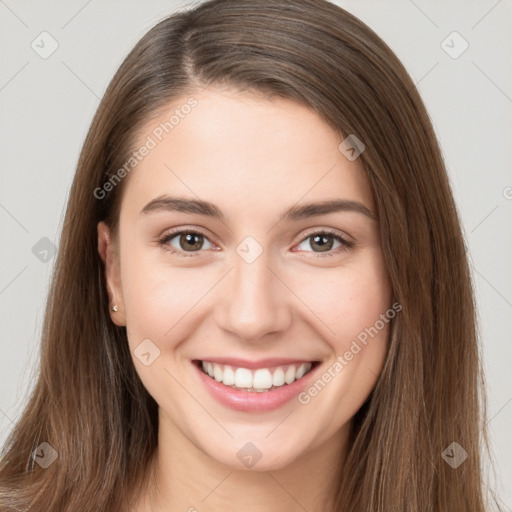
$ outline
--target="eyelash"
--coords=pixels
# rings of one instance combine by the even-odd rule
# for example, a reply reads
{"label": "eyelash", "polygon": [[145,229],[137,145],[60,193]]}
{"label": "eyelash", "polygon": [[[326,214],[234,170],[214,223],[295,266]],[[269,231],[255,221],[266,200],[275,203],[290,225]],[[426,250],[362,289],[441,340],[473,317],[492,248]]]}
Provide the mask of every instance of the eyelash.
{"label": "eyelash", "polygon": [[[326,235],[331,237],[340,242],[341,246],[334,250],[331,250],[325,253],[314,253],[320,258],[331,256],[350,249],[354,246],[354,243],[343,237],[339,233],[327,228],[319,231],[315,231],[310,233],[302,239],[299,243],[300,244],[309,238],[319,235]],[[189,252],[183,251],[179,251],[168,245],[168,242],[177,236],[183,234],[183,233],[200,235],[208,239],[207,235],[201,231],[194,229],[181,229],[167,234],[160,238],[158,242],[161,247],[168,246],[164,249],[180,257],[190,258],[188,257],[196,257],[196,252],[203,252],[201,251],[195,251]]]}
{"label": "eyelash", "polygon": [[[333,250],[328,251],[324,253],[315,253],[317,258],[323,258],[337,254],[340,252],[346,251],[354,247],[354,243],[342,236],[337,232],[331,229],[327,228],[319,231],[314,231],[306,235],[299,243],[300,244],[310,238],[317,235],[326,235],[331,237],[340,242],[341,246]],[[189,252],[176,250],[173,246],[167,245],[170,240],[183,233],[201,235],[209,240],[206,234],[196,229],[182,229],[163,235],[158,241],[159,245],[172,254],[185,258],[192,258],[197,256],[196,252],[203,252],[201,251],[193,251]],[[305,251],[309,253],[314,251]]]}

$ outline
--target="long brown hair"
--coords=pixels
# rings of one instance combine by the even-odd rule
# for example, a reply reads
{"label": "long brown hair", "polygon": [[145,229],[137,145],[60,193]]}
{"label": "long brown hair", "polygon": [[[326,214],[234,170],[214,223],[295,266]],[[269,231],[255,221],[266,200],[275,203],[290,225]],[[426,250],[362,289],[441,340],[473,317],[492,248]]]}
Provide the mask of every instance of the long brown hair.
{"label": "long brown hair", "polygon": [[[484,511],[480,443],[485,440],[483,398],[473,292],[463,236],[442,157],[429,117],[411,78],[388,46],[367,26],[340,7],[323,0],[211,0],[162,20],[141,39],[116,72],[99,106],[82,149],[70,194],[44,322],[39,376],[28,403],[4,447],[0,475],[1,510],[61,511],[76,510],[112,510],[141,483],[157,444],[157,405],[140,382],[129,352],[125,330],[110,321],[103,265],[97,253],[97,223],[104,219],[115,231],[125,179],[98,199],[98,191],[128,160],[141,127],[175,98],[194,93],[212,83],[294,100],[311,108],[344,137],[354,133],[366,146],[360,157],[373,189],[379,221],[383,251],[395,298],[403,309],[392,322],[387,359],[374,391],[354,418],[351,444],[338,489],[336,512]],[[33,451],[45,441],[58,453],[57,460],[45,469],[34,463]],[[441,455],[454,441],[469,457],[455,469]]]}

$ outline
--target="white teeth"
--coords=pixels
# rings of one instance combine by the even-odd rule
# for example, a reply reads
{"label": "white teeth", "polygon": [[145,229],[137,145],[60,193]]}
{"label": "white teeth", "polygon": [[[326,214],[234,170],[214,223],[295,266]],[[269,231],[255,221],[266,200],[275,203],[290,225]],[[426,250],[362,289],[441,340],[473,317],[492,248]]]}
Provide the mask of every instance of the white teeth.
{"label": "white teeth", "polygon": [[221,368],[218,364],[214,363],[213,366],[213,371],[215,380],[219,382],[223,381],[223,372]]}
{"label": "white teeth", "polygon": [[296,369],[294,366],[290,366],[287,370],[284,377],[286,384],[290,384],[293,382],[294,382],[296,374]]}
{"label": "white teeth", "polygon": [[235,374],[235,386],[239,388],[249,388],[253,387],[252,380],[252,375],[251,371],[245,368],[237,368]]}
{"label": "white teeth", "polygon": [[266,369],[258,369],[254,374],[252,387],[259,389],[267,389],[271,388],[273,384],[272,375],[269,370],[265,368]]}
{"label": "white teeth", "polygon": [[272,378],[272,382],[273,386],[280,386],[284,385],[285,379],[285,375],[283,369],[280,367],[275,370]]}
{"label": "white teeth", "polygon": [[299,367],[296,374],[296,378],[299,379],[305,374],[306,370],[307,367],[305,363],[304,363],[299,366]]}
{"label": "white teeth", "polygon": [[268,368],[261,368],[254,371],[244,368],[236,368],[226,365],[202,361],[201,364],[204,372],[217,381],[229,386],[236,388],[242,388],[251,391],[262,392],[289,384],[303,377],[312,368],[312,363],[303,363],[299,365],[291,365],[279,366],[272,371]]}
{"label": "white teeth", "polygon": [[232,368],[231,366],[225,366],[224,369],[223,378],[222,380],[225,385],[234,385],[235,383],[235,373]]}

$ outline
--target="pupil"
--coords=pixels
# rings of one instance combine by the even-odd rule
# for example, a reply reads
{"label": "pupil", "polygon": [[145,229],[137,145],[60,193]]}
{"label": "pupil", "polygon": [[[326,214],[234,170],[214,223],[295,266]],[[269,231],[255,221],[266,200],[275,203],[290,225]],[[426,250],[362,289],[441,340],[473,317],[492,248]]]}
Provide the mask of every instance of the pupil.
{"label": "pupil", "polygon": [[[188,233],[181,236],[180,242],[184,243],[182,245],[190,244],[189,247],[190,248],[195,251],[200,249],[202,244],[202,235],[192,233]],[[196,241],[194,244],[194,239],[196,239]]]}
{"label": "pupil", "polygon": [[[332,238],[330,236],[326,235],[317,235],[313,237],[314,244],[319,244],[320,250],[319,252],[324,252],[328,251],[332,248],[333,244]],[[329,242],[330,239],[330,244]]]}
{"label": "pupil", "polygon": [[[189,245],[193,251],[200,249],[202,244],[202,235],[198,234],[189,233],[181,236],[180,242],[183,242],[183,245],[189,244]],[[311,245],[316,245],[320,249],[319,252],[327,252],[332,248],[333,244],[332,238],[328,235],[317,235],[313,237],[313,244]]]}

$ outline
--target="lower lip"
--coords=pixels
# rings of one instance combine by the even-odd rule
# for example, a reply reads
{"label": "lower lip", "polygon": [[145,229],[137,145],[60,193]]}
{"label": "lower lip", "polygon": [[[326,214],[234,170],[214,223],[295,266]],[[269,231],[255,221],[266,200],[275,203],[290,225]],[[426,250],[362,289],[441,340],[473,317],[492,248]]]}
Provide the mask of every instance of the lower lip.
{"label": "lower lip", "polygon": [[246,412],[264,412],[274,410],[282,406],[291,400],[304,390],[320,365],[315,366],[304,376],[291,384],[286,384],[271,391],[261,392],[250,392],[238,390],[227,386],[210,377],[202,371],[196,363],[192,362],[198,374],[200,379],[213,397],[222,404],[234,410]]}

